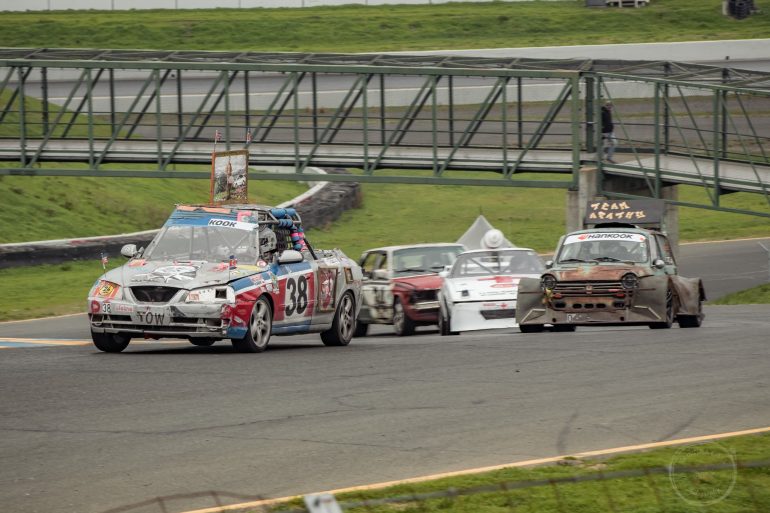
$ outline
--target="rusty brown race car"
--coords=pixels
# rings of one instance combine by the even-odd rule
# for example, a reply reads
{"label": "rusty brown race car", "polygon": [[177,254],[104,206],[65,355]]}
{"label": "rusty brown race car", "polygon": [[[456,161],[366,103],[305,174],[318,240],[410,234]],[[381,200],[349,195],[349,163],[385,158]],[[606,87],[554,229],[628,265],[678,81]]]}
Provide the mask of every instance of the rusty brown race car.
{"label": "rusty brown race car", "polygon": [[600,325],[646,325],[654,329],[670,328],[676,319],[681,328],[700,327],[703,319],[702,302],[706,299],[702,281],[698,278],[686,278],[678,275],[676,263],[667,236],[662,232],[640,228],[629,224],[610,223],[570,233],[560,239],[553,261],[547,263],[547,269],[540,279],[527,278],[520,281],[516,316],[521,331],[526,333],[543,331],[548,324],[555,331],[574,331],[577,326]]}

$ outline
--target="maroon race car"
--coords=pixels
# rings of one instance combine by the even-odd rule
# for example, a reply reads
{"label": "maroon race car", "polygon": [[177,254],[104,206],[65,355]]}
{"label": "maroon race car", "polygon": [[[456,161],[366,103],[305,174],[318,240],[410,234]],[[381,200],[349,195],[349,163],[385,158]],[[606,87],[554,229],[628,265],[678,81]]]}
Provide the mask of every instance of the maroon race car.
{"label": "maroon race car", "polygon": [[404,336],[413,334],[417,325],[437,325],[439,305],[437,295],[443,280],[438,274],[453,263],[457,256],[466,249],[462,244],[452,243],[432,243],[403,246],[393,246],[371,249],[363,253],[360,262],[363,271],[364,279],[362,290],[362,307],[358,320],[355,336],[366,336],[369,324],[392,324],[397,335]]}

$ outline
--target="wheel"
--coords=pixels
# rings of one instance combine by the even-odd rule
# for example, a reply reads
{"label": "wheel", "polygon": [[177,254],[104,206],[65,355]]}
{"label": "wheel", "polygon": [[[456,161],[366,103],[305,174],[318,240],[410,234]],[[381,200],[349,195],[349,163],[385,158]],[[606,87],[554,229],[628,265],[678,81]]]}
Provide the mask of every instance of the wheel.
{"label": "wheel", "polygon": [[403,306],[398,298],[396,297],[394,305],[393,324],[395,332],[397,336],[408,336],[413,334],[415,329],[414,323],[405,313]]}
{"label": "wheel", "polygon": [[190,343],[196,346],[207,347],[213,345],[217,340],[213,338],[191,338]]}
{"label": "wheel", "polygon": [[451,335],[457,335],[460,333],[456,331],[450,331],[451,321],[449,314],[445,312],[443,308],[439,309],[438,322],[438,326],[440,335],[444,336]]}
{"label": "wheel", "polygon": [[673,292],[668,288],[666,295],[666,316],[665,321],[661,322],[652,323],[648,326],[652,329],[668,329],[672,327],[674,317],[673,312]]}
{"label": "wheel", "polygon": [[321,333],[321,339],[326,346],[347,346],[352,338],[356,327],[354,300],[351,294],[348,292],[343,295],[335,313],[333,322],[330,329]]}
{"label": "wheel", "polygon": [[575,325],[565,324],[559,324],[557,325],[553,325],[553,331],[556,332],[572,332],[576,331],[576,327]]}
{"label": "wheel", "polygon": [[356,326],[353,336],[356,337],[364,337],[367,335],[369,327],[369,323],[360,322],[362,321],[358,320],[357,319]]}
{"label": "wheel", "polygon": [[544,331],[544,325],[540,324],[530,324],[526,325],[519,325],[519,328],[522,333],[538,333]]}
{"label": "wheel", "polygon": [[101,351],[111,353],[118,353],[123,351],[130,343],[131,337],[123,334],[98,333],[92,331],[92,339],[95,346]]}
{"label": "wheel", "polygon": [[240,339],[231,339],[232,344],[236,351],[241,352],[256,353],[263,352],[268,345],[272,329],[272,311],[269,301],[262,296],[255,302],[246,335]]}
{"label": "wheel", "polygon": [[696,328],[701,326],[703,317],[702,310],[702,301],[699,301],[698,308],[698,314],[694,315],[680,315],[677,317],[677,321],[680,328]]}

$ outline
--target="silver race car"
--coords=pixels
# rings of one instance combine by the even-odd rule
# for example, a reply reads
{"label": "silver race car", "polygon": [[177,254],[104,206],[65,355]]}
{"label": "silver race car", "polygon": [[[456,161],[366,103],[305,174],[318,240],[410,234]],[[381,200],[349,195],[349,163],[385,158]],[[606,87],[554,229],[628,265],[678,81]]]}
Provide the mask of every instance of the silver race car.
{"label": "silver race car", "polygon": [[352,337],[361,303],[362,269],[339,250],[314,250],[305,239],[298,214],[294,210],[250,205],[206,206],[180,204],[147,248],[137,250],[134,244],[124,246],[121,252],[130,259],[125,265],[107,272],[96,281],[88,295],[88,311],[93,341],[97,348],[106,352],[121,352],[133,338],[155,339],[167,337],[188,339],[193,345],[208,346],[221,339],[230,339],[235,349],[241,352],[261,352],[266,348],[271,336],[319,332],[324,345],[346,346]]}

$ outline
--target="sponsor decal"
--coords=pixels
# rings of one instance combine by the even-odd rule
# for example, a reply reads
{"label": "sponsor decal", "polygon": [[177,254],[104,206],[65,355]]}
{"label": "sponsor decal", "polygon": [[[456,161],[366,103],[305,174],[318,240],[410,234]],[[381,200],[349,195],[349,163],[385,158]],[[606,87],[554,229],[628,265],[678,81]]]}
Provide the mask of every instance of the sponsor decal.
{"label": "sponsor decal", "polygon": [[128,267],[132,268],[144,266],[146,264],[146,260],[144,259],[135,259],[137,260],[132,260],[128,262]]}
{"label": "sponsor decal", "polygon": [[236,229],[250,231],[256,228],[255,224],[251,223],[235,221],[230,219],[213,218],[208,221],[208,226],[215,227],[219,227]]}
{"label": "sponsor decal", "polygon": [[119,289],[119,285],[105,280],[101,280],[97,286],[95,293],[95,296],[106,299],[110,299],[115,297]]}
{"label": "sponsor decal", "polygon": [[91,301],[90,308],[92,313],[99,313],[101,310],[101,304],[97,301]]}
{"label": "sponsor decal", "polygon": [[636,233],[610,232],[598,232],[594,233],[585,233],[569,236],[564,240],[564,245],[583,242],[602,241],[620,241],[641,242],[645,242],[646,238],[644,235]]}
{"label": "sponsor decal", "polygon": [[317,311],[333,311],[336,306],[335,302],[336,292],[336,287],[338,268],[318,268],[318,286]]}

